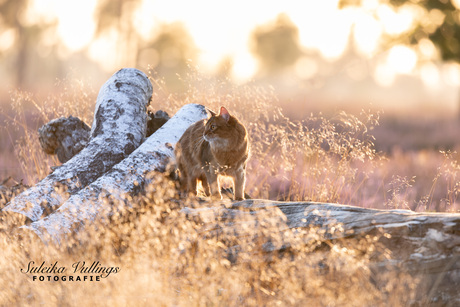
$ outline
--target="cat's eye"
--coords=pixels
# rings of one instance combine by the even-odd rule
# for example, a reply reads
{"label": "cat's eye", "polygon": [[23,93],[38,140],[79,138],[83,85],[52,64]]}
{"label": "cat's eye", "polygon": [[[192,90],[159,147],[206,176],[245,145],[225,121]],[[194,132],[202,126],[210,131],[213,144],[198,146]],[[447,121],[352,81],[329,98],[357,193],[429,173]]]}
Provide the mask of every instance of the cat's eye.
{"label": "cat's eye", "polygon": [[216,129],[216,125],[212,124],[211,126],[211,130],[215,130]]}

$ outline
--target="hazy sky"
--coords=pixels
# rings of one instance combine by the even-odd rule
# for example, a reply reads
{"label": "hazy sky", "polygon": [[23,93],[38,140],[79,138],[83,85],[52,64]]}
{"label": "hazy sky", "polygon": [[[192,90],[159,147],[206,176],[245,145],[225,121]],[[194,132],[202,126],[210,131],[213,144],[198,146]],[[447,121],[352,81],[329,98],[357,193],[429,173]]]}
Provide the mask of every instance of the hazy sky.
{"label": "hazy sky", "polygon": [[[423,14],[416,5],[405,5],[396,10],[376,0],[364,0],[361,7],[338,8],[338,0],[271,1],[237,0],[229,2],[206,0],[184,1],[172,0],[166,1],[144,0],[134,15],[135,28],[141,36],[147,39],[155,36],[159,24],[178,21],[183,22],[200,50],[199,64],[205,71],[212,71],[224,57],[232,57],[234,61],[233,74],[236,78],[243,79],[251,78],[257,69],[257,63],[249,52],[248,43],[251,31],[257,26],[275,20],[280,13],[285,13],[298,26],[300,42],[305,49],[318,51],[324,58],[331,61],[340,57],[347,45],[351,33],[357,50],[362,57],[367,58],[375,57],[377,52],[382,52],[379,48],[382,35],[397,35],[409,30]],[[114,50],[114,33],[109,33],[97,40],[93,40],[96,25],[93,17],[96,4],[93,0],[66,1],[58,0],[34,0],[34,5],[28,14],[30,22],[39,19],[50,20],[57,19],[59,37],[70,52],[87,48],[89,56],[108,69],[112,66],[113,59],[105,50]],[[436,50],[428,40],[416,50],[403,46],[395,46],[385,52],[376,67],[376,81],[382,84],[391,83],[397,74],[413,74],[420,57],[436,58]],[[437,83],[437,73],[432,64],[427,64],[418,71],[427,83]],[[304,60],[298,63],[304,76],[308,77],[311,64]],[[453,77],[452,82],[460,82]]]}
{"label": "hazy sky", "polygon": [[[146,40],[154,39],[162,25],[177,22],[183,23],[199,50],[197,62],[191,63],[205,73],[213,73],[224,58],[231,58],[233,63],[231,74],[235,81],[244,82],[252,78],[258,70],[258,63],[250,51],[249,44],[252,31],[258,26],[273,22],[283,13],[298,27],[300,44],[306,55],[300,57],[293,67],[293,72],[303,85],[316,82],[322,77],[333,79],[328,85],[320,88],[322,95],[336,95],[331,100],[343,100],[344,95],[360,94],[363,101],[369,101],[369,91],[376,91],[376,86],[382,88],[378,93],[373,93],[372,97],[378,97],[388,105],[392,100],[397,106],[401,101],[410,106],[409,99],[415,104],[427,99],[434,103],[449,101],[453,108],[457,107],[460,82],[460,64],[441,62],[436,48],[430,40],[424,38],[416,45],[411,47],[395,44],[385,45],[385,39],[398,36],[413,29],[421,19],[425,26],[436,26],[443,22],[443,13],[438,10],[429,11],[408,1],[397,9],[385,4],[383,0],[361,0],[361,5],[339,8],[339,0],[288,0],[278,1],[240,0],[226,1],[200,0],[188,1],[170,0],[166,1],[143,0],[132,15],[122,18],[122,22],[132,22],[137,33]],[[52,23],[57,25],[46,32],[37,48],[38,53],[50,52],[59,41],[58,55],[63,59],[77,52],[83,52],[109,74],[125,63],[120,63],[120,49],[128,46],[120,46],[121,37],[115,28],[95,37],[96,26],[95,13],[98,0],[31,0],[32,4],[21,20],[23,24]],[[345,76],[336,77],[338,61],[351,42],[356,53],[355,58],[346,60],[350,69],[345,69]],[[13,30],[0,32],[0,52],[14,45],[15,35]],[[410,89],[406,84],[395,82],[400,76],[414,79]],[[398,90],[405,93],[399,101],[393,98],[398,95]],[[460,8],[460,0],[451,0],[453,4]],[[325,73],[327,66],[335,68],[329,74]],[[308,88],[312,97],[316,89]],[[373,82],[363,83],[364,78]],[[418,80],[424,84],[421,88]],[[387,89],[391,87],[391,96]],[[343,81],[348,78],[349,84]]]}

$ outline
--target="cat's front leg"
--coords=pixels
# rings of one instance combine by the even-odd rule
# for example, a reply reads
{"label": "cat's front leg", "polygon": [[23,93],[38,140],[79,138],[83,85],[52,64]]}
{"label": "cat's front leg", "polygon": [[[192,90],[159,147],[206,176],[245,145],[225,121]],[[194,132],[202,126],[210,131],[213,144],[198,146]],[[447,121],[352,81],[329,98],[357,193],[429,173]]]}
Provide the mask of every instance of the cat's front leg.
{"label": "cat's front leg", "polygon": [[212,199],[213,198],[215,198],[222,199],[218,177],[217,169],[211,165],[210,165],[206,173],[206,178],[209,185],[210,190]]}
{"label": "cat's front leg", "polygon": [[234,185],[234,199],[237,200],[244,200],[244,194],[246,175],[245,169],[243,167],[239,167],[241,168],[237,169],[233,177]]}
{"label": "cat's front leg", "polygon": [[202,186],[206,197],[210,197],[212,196],[210,184],[208,182],[207,175],[206,177],[204,173],[200,178],[202,183]]}

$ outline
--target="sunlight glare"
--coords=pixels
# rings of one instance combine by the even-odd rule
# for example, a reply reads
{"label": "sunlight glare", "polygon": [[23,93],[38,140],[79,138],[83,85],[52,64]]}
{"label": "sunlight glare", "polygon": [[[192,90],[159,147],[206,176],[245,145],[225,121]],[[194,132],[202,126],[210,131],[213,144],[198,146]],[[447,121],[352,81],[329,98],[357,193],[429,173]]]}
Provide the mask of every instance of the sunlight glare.
{"label": "sunlight glare", "polygon": [[379,0],[363,0],[362,3],[362,7],[365,9],[363,10],[374,11],[379,5]]}
{"label": "sunlight glare", "polygon": [[318,71],[318,65],[316,61],[307,57],[302,57],[296,62],[295,67],[295,71],[298,77],[302,78],[303,79],[309,79],[316,75]]}
{"label": "sunlight glare", "polygon": [[248,54],[248,40],[253,29],[258,25],[275,18],[282,8],[282,3],[275,1],[266,2],[262,5],[258,2],[250,2],[242,0],[237,0],[230,4],[224,5],[218,2],[210,0],[198,0],[194,2],[174,1],[161,2],[144,0],[142,6],[142,11],[137,13],[140,18],[149,18],[151,22],[144,23],[138,22],[144,29],[138,30],[145,39],[151,36],[152,29],[156,24],[178,22],[182,22],[193,38],[194,42],[199,50],[198,64],[209,72],[213,72],[222,60],[229,55],[236,54],[234,75],[248,77],[249,71],[256,66],[255,60]]}
{"label": "sunlight glare", "polygon": [[413,10],[412,6],[406,5],[403,6],[396,11],[388,5],[383,4],[378,7],[377,12],[378,17],[382,21],[384,29],[387,34],[394,35],[398,35],[403,33],[409,30],[412,26],[414,22],[415,14]]}
{"label": "sunlight glare", "polygon": [[451,0],[452,5],[458,9],[460,9],[460,0]]}
{"label": "sunlight glare", "polygon": [[56,0],[33,0],[33,1],[27,10],[25,18],[26,25],[31,25],[39,23],[44,23],[46,24],[54,22],[57,18],[57,14],[54,9]]}
{"label": "sunlight glare", "polygon": [[117,39],[118,35],[115,29],[112,30],[95,40],[90,44],[88,52],[91,59],[99,63],[105,69],[109,71],[117,64]]}
{"label": "sunlight glare", "polygon": [[391,48],[388,55],[387,59],[387,63],[391,69],[393,69],[396,73],[403,74],[410,74],[414,69],[416,65],[417,61],[417,56],[416,52],[412,49],[406,46],[402,45],[398,45]]}
{"label": "sunlight glare", "polygon": [[133,20],[136,32],[143,38],[141,39],[147,40],[151,39],[153,36],[154,29],[157,24],[157,19],[152,17],[152,12],[154,12],[156,8],[156,3],[153,1],[142,1],[138,8],[134,12],[134,20]]}
{"label": "sunlight glare", "polygon": [[257,69],[257,65],[256,62],[249,52],[242,52],[234,55],[233,62],[233,68],[232,75],[237,81],[242,82],[248,81],[254,74]]}
{"label": "sunlight glare", "polygon": [[202,68],[205,73],[209,73],[211,74],[215,73],[219,66],[225,56],[219,52],[215,52],[204,50],[203,50],[199,52],[198,56],[198,60],[200,68]]}
{"label": "sunlight glare", "polygon": [[[235,0],[231,5],[227,5],[211,0],[200,0],[198,5],[194,5],[190,7],[190,11],[195,10],[197,14],[187,14],[180,19],[182,20],[191,34],[197,46],[200,50],[199,63],[209,72],[215,71],[220,63],[225,57],[234,55],[233,62],[233,76],[246,80],[254,75],[257,66],[256,61],[248,52],[249,41],[252,31],[258,26],[274,20],[283,11],[283,3],[276,1],[269,1],[262,3],[255,1]],[[206,6],[206,13],[201,9]]]}
{"label": "sunlight glare", "polygon": [[354,24],[354,40],[357,46],[358,51],[363,55],[368,57],[372,56],[376,49],[380,40],[382,33],[382,25],[373,17],[367,14],[361,12],[356,14],[356,20]]}
{"label": "sunlight glare", "polygon": [[440,84],[440,73],[438,68],[435,64],[431,62],[428,62],[423,64],[420,68],[420,75],[423,82],[427,87],[431,88],[435,88],[439,86]]}
{"label": "sunlight glare", "polygon": [[[287,15],[298,28],[300,46],[307,54],[312,51],[316,51],[326,60],[333,61],[341,57],[347,49],[351,38],[360,56],[368,58],[375,56],[384,33],[391,35],[400,35],[411,30],[420,13],[414,4],[405,4],[398,8],[394,8],[378,0],[361,0],[361,7],[347,7],[339,9],[339,0],[305,1],[286,0],[282,1],[256,1],[236,0],[230,4],[224,4],[211,0],[182,1],[174,0],[163,2],[156,0],[142,0],[134,13],[134,26],[140,37],[140,43],[152,41],[161,25],[180,21],[190,33],[197,47],[198,55],[197,65],[202,67],[205,72],[215,73],[224,58],[230,58],[233,64],[232,75],[240,83],[253,77],[257,73],[258,63],[249,51],[250,38],[255,28],[274,20],[282,13]],[[100,63],[104,69],[109,70],[122,62],[118,53],[119,36],[114,29],[99,38],[94,38],[96,27],[94,17],[97,1],[83,0],[76,2],[52,0],[33,0],[32,18],[49,22],[57,21],[57,30],[53,35],[49,35],[47,45],[53,45],[53,41],[59,40],[63,43],[60,47],[64,57],[88,47],[87,51],[90,58]],[[418,61],[433,60],[437,55],[437,51],[432,42],[423,38],[415,49],[400,45],[394,46],[375,66],[375,78],[379,84],[387,85],[393,82],[396,75],[414,73]],[[312,78],[319,70],[318,64],[309,58],[301,56],[294,65],[294,71],[299,78],[306,79]],[[435,74],[432,66],[423,66],[417,71],[426,84],[435,84],[440,77],[440,73]],[[138,56],[143,64],[157,65],[160,58],[155,50],[147,49]],[[430,16],[425,23],[439,24],[446,17],[438,10],[434,9],[429,12],[423,9]],[[13,44],[15,37],[11,32],[5,32],[0,35],[2,50]],[[460,0],[451,0],[455,6],[460,6]],[[448,77],[453,83],[456,77]],[[452,76],[452,68],[447,75]]]}
{"label": "sunlight glare", "polygon": [[89,44],[93,37],[95,30],[95,23],[93,18],[93,14],[96,7],[97,1],[87,0],[80,0],[78,1],[56,1],[56,10],[59,21],[58,30],[58,34],[65,45],[70,49],[74,51],[80,50]]}
{"label": "sunlight glare", "polygon": [[443,77],[448,85],[455,87],[459,87],[460,85],[460,64],[458,63],[448,63],[443,65]]}
{"label": "sunlight glare", "polygon": [[31,12],[26,14],[29,22],[36,23],[40,22],[47,23],[51,23],[57,20],[57,32],[61,42],[71,51],[78,51],[82,49],[90,43],[93,37],[95,29],[95,23],[93,18],[93,14],[97,4],[97,1],[88,0],[72,1],[44,0],[34,0],[31,7]]}
{"label": "sunlight glare", "polygon": [[8,29],[10,30],[2,31],[0,34],[0,51],[5,51],[12,47],[16,39],[16,32],[12,29]]}
{"label": "sunlight glare", "polygon": [[304,4],[300,10],[298,6],[291,6],[287,12],[299,29],[299,36],[301,44],[308,49],[316,49],[327,59],[332,60],[336,59],[342,55],[348,44],[348,40],[351,30],[351,25],[353,21],[352,9],[345,9],[339,10],[337,6],[339,1],[309,1]]}
{"label": "sunlight glare", "polygon": [[418,49],[420,56],[428,60],[434,59],[438,56],[438,52],[436,48],[436,47],[431,40],[424,38],[418,42],[417,50]]}
{"label": "sunlight glare", "polygon": [[379,63],[375,69],[374,72],[374,78],[375,80],[380,86],[387,87],[392,85],[394,81],[396,76],[394,71],[385,63]]}

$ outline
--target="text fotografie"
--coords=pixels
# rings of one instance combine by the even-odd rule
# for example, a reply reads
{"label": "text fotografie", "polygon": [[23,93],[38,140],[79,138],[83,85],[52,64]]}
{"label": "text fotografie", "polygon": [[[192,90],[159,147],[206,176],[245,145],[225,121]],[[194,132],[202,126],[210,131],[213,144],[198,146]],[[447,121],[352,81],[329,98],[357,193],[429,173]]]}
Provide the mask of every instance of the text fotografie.
{"label": "text fotografie", "polygon": [[[120,267],[104,266],[98,261],[94,261],[89,265],[84,261],[79,261],[72,264],[70,269],[65,266],[60,266],[57,261],[46,266],[46,261],[42,261],[40,265],[36,265],[35,261],[29,261],[27,268],[20,268],[21,273],[32,275],[32,280],[35,281],[89,281],[99,281],[103,278],[107,278],[112,274],[116,274],[120,271]],[[75,275],[68,275],[70,274],[77,274]]]}

